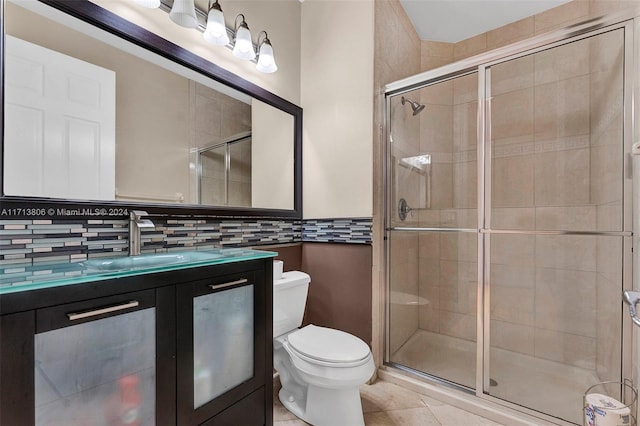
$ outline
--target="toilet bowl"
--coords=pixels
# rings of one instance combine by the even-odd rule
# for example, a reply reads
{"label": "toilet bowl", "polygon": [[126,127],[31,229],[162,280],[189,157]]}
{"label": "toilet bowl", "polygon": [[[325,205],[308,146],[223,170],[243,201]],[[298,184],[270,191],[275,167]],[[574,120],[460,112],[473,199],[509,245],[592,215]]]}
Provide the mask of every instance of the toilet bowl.
{"label": "toilet bowl", "polygon": [[364,421],[359,391],[359,386],[367,381],[373,374],[375,367],[371,352],[367,344],[357,337],[343,331],[311,325],[298,329],[302,322],[310,278],[307,274],[297,271],[283,273],[281,279],[274,279],[274,368],[278,371],[282,385],[278,398],[286,408],[302,420],[317,426],[328,425],[364,425]]}

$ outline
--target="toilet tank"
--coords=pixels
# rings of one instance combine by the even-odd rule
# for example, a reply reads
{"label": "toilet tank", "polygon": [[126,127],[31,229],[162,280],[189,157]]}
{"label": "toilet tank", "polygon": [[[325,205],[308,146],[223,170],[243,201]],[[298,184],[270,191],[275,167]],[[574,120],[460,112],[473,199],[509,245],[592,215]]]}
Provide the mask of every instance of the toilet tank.
{"label": "toilet tank", "polygon": [[298,328],[302,323],[310,280],[310,276],[304,272],[296,271],[283,272],[281,279],[274,279],[273,310],[273,335],[276,337]]}

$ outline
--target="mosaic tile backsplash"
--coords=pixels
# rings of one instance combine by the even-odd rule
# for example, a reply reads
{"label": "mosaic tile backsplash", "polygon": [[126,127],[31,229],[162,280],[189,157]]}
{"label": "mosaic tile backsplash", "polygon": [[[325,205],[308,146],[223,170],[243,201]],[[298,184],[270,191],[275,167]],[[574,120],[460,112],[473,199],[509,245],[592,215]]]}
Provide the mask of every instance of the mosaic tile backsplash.
{"label": "mosaic tile backsplash", "polygon": [[[152,219],[156,228],[142,230],[142,253],[163,252],[188,248],[203,250],[222,247],[243,247],[291,243],[305,241],[314,242],[371,243],[371,219],[329,219],[301,221],[297,220],[197,219]],[[128,254],[128,219],[97,219],[55,220],[10,220],[0,221],[0,266],[61,262],[75,262],[97,257],[110,257]]]}
{"label": "mosaic tile backsplash", "polygon": [[344,219],[327,219],[305,220],[302,224],[302,240],[306,242],[329,242],[352,243],[371,244],[372,240],[372,218],[346,218]]}

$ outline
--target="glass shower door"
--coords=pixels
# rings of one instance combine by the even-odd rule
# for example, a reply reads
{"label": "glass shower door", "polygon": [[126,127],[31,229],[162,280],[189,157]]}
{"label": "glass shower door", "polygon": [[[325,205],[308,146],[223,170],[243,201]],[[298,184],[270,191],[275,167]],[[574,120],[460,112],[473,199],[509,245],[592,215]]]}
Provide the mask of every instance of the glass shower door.
{"label": "glass shower door", "polygon": [[477,72],[438,82],[423,88],[389,98],[390,127],[388,171],[391,177],[388,190],[391,210],[388,215],[389,261],[388,361],[398,366],[439,378],[470,388],[476,388],[476,367],[478,239],[477,186]]}
{"label": "glass shower door", "polygon": [[582,424],[582,395],[588,387],[598,382],[621,379],[621,354],[622,340],[620,296],[622,292],[623,250],[626,236],[623,224],[623,103],[624,29],[618,29],[487,67],[487,96],[490,101],[490,142],[487,154],[491,185],[487,190],[486,277],[490,291],[486,301],[490,306],[486,335],[490,344],[485,362],[484,393],[573,422]]}

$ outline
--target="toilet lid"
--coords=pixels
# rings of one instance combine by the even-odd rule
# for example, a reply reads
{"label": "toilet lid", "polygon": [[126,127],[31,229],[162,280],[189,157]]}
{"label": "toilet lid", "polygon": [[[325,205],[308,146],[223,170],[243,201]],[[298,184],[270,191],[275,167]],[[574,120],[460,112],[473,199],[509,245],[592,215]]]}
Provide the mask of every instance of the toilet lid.
{"label": "toilet lid", "polygon": [[367,344],[357,337],[342,331],[312,325],[308,325],[288,336],[289,346],[297,352],[310,358],[326,362],[341,363],[348,363],[362,360],[369,356],[370,350]]}

